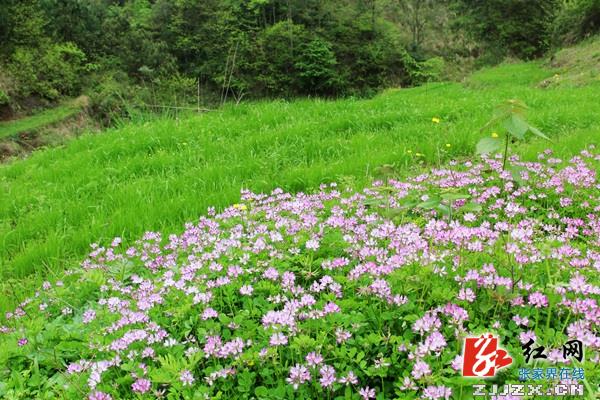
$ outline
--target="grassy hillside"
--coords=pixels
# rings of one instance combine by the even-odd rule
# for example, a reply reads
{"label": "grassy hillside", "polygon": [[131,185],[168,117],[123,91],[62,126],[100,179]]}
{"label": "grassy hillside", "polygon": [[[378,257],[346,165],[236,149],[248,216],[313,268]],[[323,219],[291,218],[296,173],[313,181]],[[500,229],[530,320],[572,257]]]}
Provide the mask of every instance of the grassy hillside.
{"label": "grassy hillside", "polygon": [[565,48],[557,52],[551,59],[549,65],[556,69],[557,73],[552,79],[552,84],[557,85],[578,85],[585,84],[591,81],[600,81],[600,40],[597,38],[591,38],[575,47]]}
{"label": "grassy hillside", "polygon": [[66,102],[57,107],[49,109],[27,117],[15,120],[0,122],[0,139],[7,138],[22,133],[26,132],[30,133],[42,128],[61,122],[78,114],[87,103],[87,99],[83,96],[82,97]]}
{"label": "grassy hillside", "polygon": [[[410,89],[390,90],[370,100],[308,100],[246,104],[199,116],[134,123],[99,135],[83,135],[65,146],[36,153],[29,158],[0,167],[0,187],[3,194],[0,200],[0,277],[4,283],[0,308],[5,309],[21,285],[28,285],[81,260],[93,242],[105,242],[115,236],[122,236],[126,244],[148,230],[179,232],[183,222],[195,220],[211,206],[219,208],[237,201],[241,188],[263,191],[278,187],[293,191],[311,190],[323,182],[351,180],[358,188],[377,173],[377,166],[392,165],[399,174],[420,164],[435,165],[454,157],[471,156],[478,139],[483,136],[479,129],[489,117],[495,104],[510,98],[519,98],[531,107],[530,121],[552,137],[553,142],[534,141],[517,151],[530,158],[540,149],[550,147],[565,155],[600,140],[600,103],[594,100],[600,88],[600,81],[580,87],[562,85],[543,89],[538,84],[556,73],[535,63],[505,65],[481,71],[465,83],[443,83]],[[442,120],[439,124],[432,122],[433,116]]]}

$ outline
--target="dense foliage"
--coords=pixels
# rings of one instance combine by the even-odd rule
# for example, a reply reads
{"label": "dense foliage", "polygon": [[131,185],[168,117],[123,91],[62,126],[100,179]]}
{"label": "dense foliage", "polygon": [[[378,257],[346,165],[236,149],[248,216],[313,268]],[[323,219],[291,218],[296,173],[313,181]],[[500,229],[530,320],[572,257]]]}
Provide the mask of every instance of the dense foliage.
{"label": "dense foliage", "polygon": [[554,41],[557,46],[568,44],[576,43],[590,36],[600,32],[600,0],[563,0],[564,4],[557,16],[554,26]]}
{"label": "dense foliage", "polygon": [[[531,340],[546,347],[550,365],[584,368],[584,384],[590,396],[599,379],[600,321],[598,270],[600,263],[600,206],[598,172],[600,158],[593,146],[568,160],[557,159],[549,150],[539,155],[539,162],[521,162],[514,156],[505,170],[501,155],[478,162],[456,163],[401,181],[376,182],[362,193],[325,184],[318,193],[293,195],[277,189],[268,195],[243,191],[241,203],[186,225],[184,233],[167,237],[149,231],[131,248],[117,238],[108,246],[93,245],[89,258],[59,281],[46,282],[34,296],[22,302],[0,330],[0,396],[7,399],[31,397],[104,400],[126,398],[160,398],[363,399],[406,398],[442,399],[470,397],[472,381],[460,377],[462,339],[467,335],[497,332],[516,364],[500,374],[496,383],[518,381],[518,366],[527,366],[520,347]],[[584,341],[585,361],[580,364],[565,358],[559,348],[571,337]]]}
{"label": "dense foliage", "polygon": [[[93,93],[103,93],[104,103],[98,104],[98,112],[103,113],[125,98],[151,103],[163,100],[170,104],[194,102],[199,88],[204,100],[220,101],[251,96],[338,95],[367,92],[379,88],[413,83],[412,74],[419,70],[417,63],[406,50],[401,38],[399,26],[385,19],[381,5],[360,1],[323,2],[319,1],[277,0],[200,1],[196,0],[122,1],[98,0],[94,1],[10,0],[0,7],[0,37],[4,74],[9,74],[15,84],[3,88],[3,93],[17,100],[33,95],[50,101],[61,95],[75,95],[84,85]],[[106,98],[113,96],[115,101],[108,104]]]}
{"label": "dense foliage", "polygon": [[552,21],[557,8],[557,0],[549,0],[526,1],[518,0],[459,0],[457,4],[458,14],[462,16],[458,19],[457,24],[473,35],[475,39],[484,45],[488,53],[487,57],[501,59],[507,55],[520,58],[530,59],[542,55],[549,46],[549,40]]}
{"label": "dense foliage", "polygon": [[[572,0],[563,4],[555,0],[532,1],[510,0],[477,1],[467,0],[339,0],[332,1],[302,0],[125,0],[5,0],[0,6],[0,114],[6,114],[57,100],[60,96],[75,96],[85,92],[92,100],[92,110],[106,121],[127,113],[128,107],[160,103],[172,106],[220,103],[254,97],[289,97],[301,95],[336,96],[371,93],[383,87],[413,85],[440,78],[447,70],[444,61],[467,69],[472,57],[480,57],[483,62],[496,62],[507,56],[530,58],[542,55],[548,47],[552,32],[557,41],[572,42],[598,31],[599,0]],[[559,13],[557,26],[551,25]]]}

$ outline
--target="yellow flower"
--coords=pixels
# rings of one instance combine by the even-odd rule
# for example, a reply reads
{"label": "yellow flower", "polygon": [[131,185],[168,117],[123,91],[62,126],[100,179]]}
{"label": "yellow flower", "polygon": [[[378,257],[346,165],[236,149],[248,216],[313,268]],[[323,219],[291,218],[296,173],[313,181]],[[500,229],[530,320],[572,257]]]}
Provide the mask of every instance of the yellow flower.
{"label": "yellow flower", "polygon": [[431,121],[434,123],[440,123],[440,118],[436,117],[433,117]]}
{"label": "yellow flower", "polygon": [[451,144],[450,143],[446,143],[445,147],[446,146],[448,148],[452,147],[451,146]]}
{"label": "yellow flower", "polygon": [[497,138],[500,136],[495,132],[494,131],[491,135],[492,138]]}
{"label": "yellow flower", "polygon": [[424,155],[420,153],[416,153],[414,154],[418,157],[420,157],[424,156]]}
{"label": "yellow flower", "polygon": [[247,206],[243,204],[235,204],[232,206],[236,209],[243,210],[241,211],[247,210]]}

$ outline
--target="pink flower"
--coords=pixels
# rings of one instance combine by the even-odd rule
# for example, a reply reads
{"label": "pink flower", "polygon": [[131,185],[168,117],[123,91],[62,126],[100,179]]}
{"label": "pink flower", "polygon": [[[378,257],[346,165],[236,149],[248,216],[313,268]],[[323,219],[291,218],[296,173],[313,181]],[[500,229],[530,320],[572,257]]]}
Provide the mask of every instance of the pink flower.
{"label": "pink flower", "polygon": [[520,317],[519,315],[515,315],[513,318],[513,321],[518,325],[527,327],[529,325],[529,321],[527,317]]}
{"label": "pink flower", "polygon": [[429,365],[425,362],[420,360],[414,364],[411,374],[415,379],[419,379],[424,376],[430,375],[431,373],[431,369]]}
{"label": "pink flower", "polygon": [[548,305],[548,300],[546,296],[539,292],[534,292],[529,295],[529,304],[537,308],[541,308],[549,306]]}
{"label": "pink flower", "polygon": [[323,365],[319,371],[321,376],[319,380],[320,383],[323,388],[327,388],[331,387],[336,380],[335,375],[335,369],[331,366],[327,365]]}
{"label": "pink flower", "polygon": [[362,388],[359,390],[359,394],[362,398],[364,400],[368,400],[373,399],[376,397],[375,390],[367,386],[367,387]]}
{"label": "pink flower", "polygon": [[294,390],[297,390],[300,385],[306,382],[310,381],[311,377],[309,371],[304,365],[296,364],[292,369],[291,367],[289,377],[285,380],[294,387]]}
{"label": "pink flower", "polygon": [[434,352],[438,352],[445,348],[447,344],[445,339],[443,335],[438,331],[433,331],[431,335],[427,337],[424,343],[425,347],[430,351]]}
{"label": "pink flower", "polygon": [[274,268],[272,267],[268,267],[263,274],[264,277],[270,280],[276,280],[279,276],[279,272]]}
{"label": "pink flower", "polygon": [[203,321],[204,320],[207,320],[213,318],[217,318],[218,316],[218,312],[212,308],[211,309],[210,307],[205,309],[201,317]]}
{"label": "pink flower", "polygon": [[83,323],[86,324],[87,324],[93,321],[96,317],[96,312],[93,310],[86,310],[83,314]]}
{"label": "pink flower", "polygon": [[88,400],[112,400],[112,397],[108,394],[103,392],[97,391],[95,391],[88,396]]}
{"label": "pink flower", "polygon": [[433,386],[431,385],[423,390],[423,394],[422,398],[425,399],[437,400],[442,398],[448,400],[452,393],[451,389],[444,386]]}
{"label": "pink flower", "polygon": [[324,306],[323,311],[325,314],[329,314],[341,311],[338,305],[333,302],[329,302]]}
{"label": "pink flower", "polygon": [[463,363],[463,357],[460,355],[458,355],[452,360],[451,365],[452,369],[456,370],[454,371],[459,371],[462,369]]}
{"label": "pink flower", "polygon": [[133,391],[141,394],[145,393],[149,391],[151,387],[151,383],[148,379],[140,378],[142,379],[137,379],[132,385],[132,389]]}
{"label": "pink flower", "polygon": [[180,375],[180,380],[183,384],[183,386],[192,386],[195,381],[195,379],[192,374],[189,370],[183,370]]}
{"label": "pink flower", "polygon": [[22,338],[18,340],[18,346],[22,347],[28,344],[28,339],[26,338]]}
{"label": "pink flower", "polygon": [[286,345],[288,342],[288,338],[282,333],[274,333],[270,338],[270,345],[273,346]]}
{"label": "pink flower", "polygon": [[306,247],[307,249],[316,250],[319,248],[319,242],[316,238],[312,238],[306,242]]}
{"label": "pink flower", "polygon": [[315,366],[320,364],[323,360],[323,358],[320,354],[315,352],[312,352],[307,355],[305,359],[309,366]]}
{"label": "pink flower", "polygon": [[349,384],[353,385],[357,385],[358,383],[358,379],[354,373],[353,371],[349,371],[347,375],[344,377],[339,378],[338,382],[342,384],[349,385]]}
{"label": "pink flower", "polygon": [[463,300],[468,302],[471,303],[476,299],[476,296],[472,289],[468,288],[461,288],[457,297],[459,300]]}
{"label": "pink flower", "polygon": [[351,338],[351,336],[352,336],[350,332],[342,329],[343,328],[337,328],[335,333],[336,335],[336,342],[339,344],[344,342]]}
{"label": "pink flower", "polygon": [[537,338],[534,332],[530,330],[530,331],[520,333],[519,338],[522,344],[525,344],[532,340],[535,342]]}
{"label": "pink flower", "polygon": [[248,296],[252,294],[254,290],[252,286],[250,285],[245,285],[240,288],[240,294],[244,295],[248,295]]}
{"label": "pink flower", "polygon": [[563,355],[562,351],[558,349],[554,349],[549,351],[547,357],[548,357],[548,361],[555,363],[568,363],[569,361],[570,360],[564,358]]}

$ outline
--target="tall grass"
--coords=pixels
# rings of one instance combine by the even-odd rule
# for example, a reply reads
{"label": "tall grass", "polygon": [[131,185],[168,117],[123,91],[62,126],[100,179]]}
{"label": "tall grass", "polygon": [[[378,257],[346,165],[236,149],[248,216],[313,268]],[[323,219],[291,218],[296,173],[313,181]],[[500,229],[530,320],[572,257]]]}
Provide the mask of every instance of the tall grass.
{"label": "tall grass", "polygon": [[75,101],[69,101],[57,107],[40,112],[31,116],[15,120],[0,122],[0,139],[10,137],[25,132],[32,132],[44,127],[60,122],[77,114],[81,111],[83,104],[81,101],[73,100]]}
{"label": "tall grass", "polygon": [[[237,201],[241,187],[263,192],[278,187],[293,191],[310,190],[325,181],[351,180],[356,187],[366,184],[382,165],[391,165],[400,175],[415,167],[442,163],[452,158],[472,156],[476,142],[483,135],[478,130],[489,117],[494,105],[509,98],[519,98],[532,108],[530,122],[553,137],[553,142],[532,141],[519,150],[527,158],[543,147],[550,147],[565,155],[599,139],[600,131],[600,103],[594,100],[600,88],[598,82],[582,87],[537,88],[536,83],[554,74],[535,63],[507,65],[482,71],[465,84],[443,83],[410,89],[389,90],[370,100],[311,100],[260,102],[228,107],[213,113],[183,118],[136,122],[96,135],[83,135],[63,147],[35,153],[28,159],[0,167],[0,277],[3,282],[0,309],[5,309],[20,289],[17,285],[29,285],[78,262],[88,252],[90,243],[120,236],[126,241],[134,240],[147,230],[178,232],[185,221],[194,221],[211,206],[222,207]],[[440,124],[432,123],[432,117],[441,118]]]}

